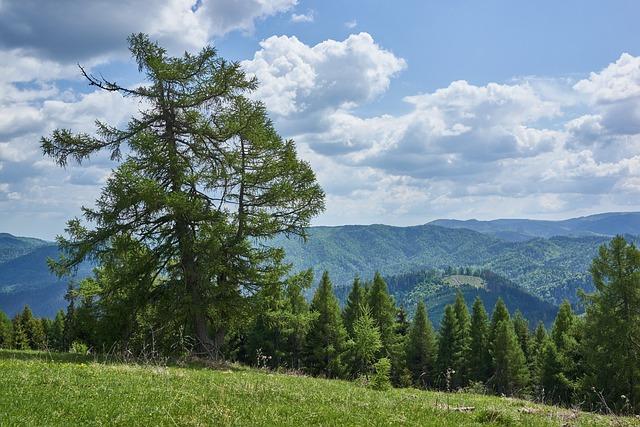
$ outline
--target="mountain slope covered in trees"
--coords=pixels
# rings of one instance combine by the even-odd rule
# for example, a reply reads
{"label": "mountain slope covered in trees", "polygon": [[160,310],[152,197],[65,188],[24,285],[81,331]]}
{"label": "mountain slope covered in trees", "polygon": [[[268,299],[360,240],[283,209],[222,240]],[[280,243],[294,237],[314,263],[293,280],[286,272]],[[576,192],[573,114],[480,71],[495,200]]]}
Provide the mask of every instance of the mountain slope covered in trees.
{"label": "mountain slope covered in trees", "polygon": [[328,270],[338,288],[349,284],[356,275],[369,279],[376,270],[387,276],[414,272],[429,268],[468,267],[491,270],[546,301],[557,305],[567,297],[574,303],[578,301],[576,294],[578,288],[592,289],[588,271],[591,260],[596,256],[599,246],[609,241],[609,237],[599,236],[537,238],[532,240],[515,242],[505,241],[489,235],[466,229],[454,229],[431,225],[407,227],[395,227],[383,225],[360,226],[312,227],[307,243],[297,239],[277,239],[271,243],[285,248],[287,259],[296,270],[311,268],[318,274],[324,270]]}
{"label": "mountain slope covered in trees", "polygon": [[[348,286],[354,277],[370,278],[378,270],[386,277],[410,273],[420,274],[423,269],[471,266],[491,270],[554,306],[566,298],[577,303],[576,290],[581,288],[592,289],[587,269],[599,246],[609,240],[608,235],[617,232],[637,232],[636,226],[640,213],[612,213],[560,221],[511,220],[473,221],[438,220],[426,225],[410,227],[396,227],[383,225],[324,227],[311,227],[307,243],[299,239],[278,238],[269,243],[284,247],[287,261],[293,264],[295,271],[313,267],[317,277],[325,270],[329,271],[338,288]],[[53,315],[57,309],[64,306],[65,284],[48,271],[46,257],[56,257],[56,247],[53,243],[31,238],[18,237],[2,232],[0,239],[0,308],[13,315],[27,303],[40,315]],[[571,232],[589,230],[590,235],[576,236],[530,237],[534,235],[546,236]],[[90,266],[85,265],[80,268],[79,276],[90,274]],[[513,239],[514,233],[527,237]]]}

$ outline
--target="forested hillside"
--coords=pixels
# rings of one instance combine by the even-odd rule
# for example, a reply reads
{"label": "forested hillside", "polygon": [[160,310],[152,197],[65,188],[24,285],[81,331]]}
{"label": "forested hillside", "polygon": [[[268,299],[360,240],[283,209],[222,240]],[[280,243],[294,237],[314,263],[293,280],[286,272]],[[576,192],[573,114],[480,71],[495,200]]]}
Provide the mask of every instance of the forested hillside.
{"label": "forested hillside", "polygon": [[[355,276],[370,278],[377,270],[386,277],[417,272],[427,269],[444,269],[448,267],[471,267],[490,270],[552,305],[559,305],[566,297],[574,304],[578,303],[577,288],[593,289],[587,270],[600,245],[608,241],[606,236],[598,236],[537,238],[524,241],[506,241],[490,235],[462,228],[458,229],[429,225],[409,227],[396,227],[384,225],[352,226],[310,227],[308,240],[280,237],[268,242],[274,246],[282,246],[286,253],[286,261],[292,263],[294,272],[312,267],[317,277],[326,269],[334,279],[338,290],[349,285]],[[5,254],[5,261],[0,263],[0,309],[13,315],[28,303],[38,315],[52,316],[57,309],[64,307],[65,282],[58,280],[49,270],[45,262],[48,257],[56,257],[56,245],[35,239],[20,238],[4,234],[0,240],[0,254]],[[91,272],[90,264],[84,264],[79,269],[78,278]],[[420,285],[419,280],[411,285]]]}
{"label": "forested hillside", "polygon": [[395,227],[383,225],[364,226],[314,227],[310,229],[307,243],[299,239],[277,239],[272,243],[285,248],[287,261],[291,262],[296,270],[311,268],[318,274],[327,269],[335,279],[337,287],[348,285],[356,275],[369,278],[376,270],[387,276],[419,271],[426,268],[469,267],[491,270],[546,301],[557,306],[566,297],[574,303],[578,301],[576,294],[578,288],[593,289],[587,272],[590,262],[597,253],[598,247],[610,239],[603,236],[537,238],[528,241],[510,242],[467,229],[453,229],[432,225],[408,227]]}
{"label": "forested hillside", "polygon": [[541,321],[549,328],[556,315],[558,307],[528,293],[503,277],[489,271],[471,272],[464,274],[455,274],[460,272],[444,272],[433,270],[424,270],[416,272],[398,275],[384,278],[389,288],[389,293],[394,296],[396,302],[399,306],[405,307],[412,316],[417,303],[421,301],[426,301],[429,316],[434,325],[439,325],[447,305],[454,303],[457,291],[461,292],[467,305],[471,306],[478,296],[486,307],[493,307],[497,302],[498,298],[502,298],[513,315],[517,309],[534,324]]}

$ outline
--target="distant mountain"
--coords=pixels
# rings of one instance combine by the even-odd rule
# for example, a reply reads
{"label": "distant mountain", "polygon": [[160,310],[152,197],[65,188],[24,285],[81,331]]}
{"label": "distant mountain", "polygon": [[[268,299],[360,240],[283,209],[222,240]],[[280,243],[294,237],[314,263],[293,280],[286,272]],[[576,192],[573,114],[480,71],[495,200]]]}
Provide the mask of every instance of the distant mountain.
{"label": "distant mountain", "polygon": [[640,212],[620,212],[616,213],[606,213],[564,220],[554,221],[519,219],[500,219],[487,221],[439,219],[428,224],[435,225],[456,229],[464,228],[493,236],[508,241],[523,241],[538,237],[547,238],[557,236],[614,236],[618,234],[640,235]]}
{"label": "distant mountain", "polygon": [[[12,316],[22,309],[25,304],[29,305],[37,316],[53,317],[58,309],[66,306],[65,298],[67,279],[63,280],[59,279],[49,271],[47,264],[47,258],[58,258],[58,248],[56,244],[32,239],[19,238],[9,235],[5,235],[10,245],[22,240],[32,244],[31,250],[22,255],[13,257],[5,262],[0,263],[0,310]],[[91,269],[88,264],[83,264],[78,271],[78,277],[83,277],[89,275]],[[5,247],[0,239],[0,253]]]}
{"label": "distant mountain", "polygon": [[0,233],[0,264],[28,253],[38,247],[47,245],[51,243],[39,239],[22,237],[17,237],[7,233]]}
{"label": "distant mountain", "polygon": [[[640,213],[609,213],[561,221],[515,220],[476,221],[439,220],[429,224],[409,227],[396,227],[384,225],[352,225],[332,227],[310,227],[308,242],[278,236],[266,244],[284,247],[286,254],[285,260],[293,265],[294,272],[312,267],[318,278],[323,270],[328,270],[337,289],[349,286],[356,275],[368,280],[377,271],[388,277],[428,269],[443,269],[447,267],[473,267],[487,269],[505,278],[513,284],[552,305],[557,305],[565,298],[577,304],[576,290],[581,287],[588,291],[593,287],[587,270],[600,245],[609,241],[611,235],[622,233],[637,243],[639,239],[630,235],[640,235]],[[0,234],[0,310],[13,314],[28,303],[38,315],[51,315],[58,309],[64,307],[65,281],[60,281],[48,271],[46,257],[57,257],[56,244],[40,240]],[[87,264],[80,269],[79,276],[90,274],[91,267]]]}
{"label": "distant mountain", "polygon": [[566,297],[577,304],[576,289],[583,288],[588,291],[593,287],[587,270],[600,245],[609,241],[610,237],[600,236],[538,238],[524,241],[505,241],[493,236],[462,228],[455,229],[431,225],[407,227],[395,227],[383,225],[362,226],[311,227],[306,244],[299,239],[278,238],[272,241],[271,245],[284,247],[287,261],[297,270],[312,268],[318,277],[324,269],[328,271],[337,287],[348,286],[356,275],[366,279],[372,277],[376,270],[387,276],[414,272],[424,269],[466,266],[488,269],[507,278],[518,286],[556,306]]}

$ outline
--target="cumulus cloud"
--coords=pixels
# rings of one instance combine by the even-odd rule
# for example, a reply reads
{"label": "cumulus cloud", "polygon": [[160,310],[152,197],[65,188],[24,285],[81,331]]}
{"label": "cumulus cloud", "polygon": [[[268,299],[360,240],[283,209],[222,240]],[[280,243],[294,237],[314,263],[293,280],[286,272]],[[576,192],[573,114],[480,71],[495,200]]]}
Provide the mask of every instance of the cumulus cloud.
{"label": "cumulus cloud", "polygon": [[392,78],[407,66],[405,61],[377,45],[369,33],[361,33],[348,36],[344,41],[327,40],[310,47],[294,36],[273,36],[261,42],[260,48],[251,60],[242,61],[242,65],[248,73],[256,76],[261,84],[255,96],[266,103],[271,113],[283,116],[309,114],[330,108],[350,108],[371,100],[386,91]]}
{"label": "cumulus cloud", "polygon": [[[543,216],[628,208],[630,201],[628,194],[640,190],[640,169],[637,165],[640,152],[638,101],[639,59],[625,54],[612,64],[576,83],[564,78],[519,78],[508,84],[491,83],[479,86],[461,80],[429,93],[406,96],[409,112],[397,115],[362,116],[355,108],[383,95],[393,79],[407,64],[375,43],[368,34],[361,33],[341,42],[308,46],[293,37],[275,37],[265,41],[253,59],[242,64],[265,84],[260,94],[281,127],[295,134],[305,156],[310,159],[329,195],[329,208],[322,221],[420,223],[432,216],[489,217],[530,214]],[[355,60],[355,50],[348,48],[355,37],[360,37],[365,59],[383,55],[386,65],[373,72],[367,60]],[[344,218],[348,205],[354,208],[353,218]],[[327,74],[327,70],[341,69],[341,73]]]}

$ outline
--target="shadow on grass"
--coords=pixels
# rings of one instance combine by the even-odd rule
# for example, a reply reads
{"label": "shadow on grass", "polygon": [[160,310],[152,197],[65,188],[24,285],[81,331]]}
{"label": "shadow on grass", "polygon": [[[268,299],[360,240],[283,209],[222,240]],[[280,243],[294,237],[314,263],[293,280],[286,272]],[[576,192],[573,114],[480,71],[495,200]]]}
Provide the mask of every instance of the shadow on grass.
{"label": "shadow on grass", "polygon": [[108,365],[125,365],[175,367],[197,370],[215,370],[234,371],[234,372],[247,370],[249,368],[226,362],[197,358],[193,358],[177,360],[163,360],[162,362],[138,360],[139,359],[126,360],[112,355],[102,354],[85,355],[81,354],[44,351],[22,350],[8,350],[0,349],[0,360],[14,360],[29,361],[31,360],[55,363],[66,363],[73,364],[93,362]]}

